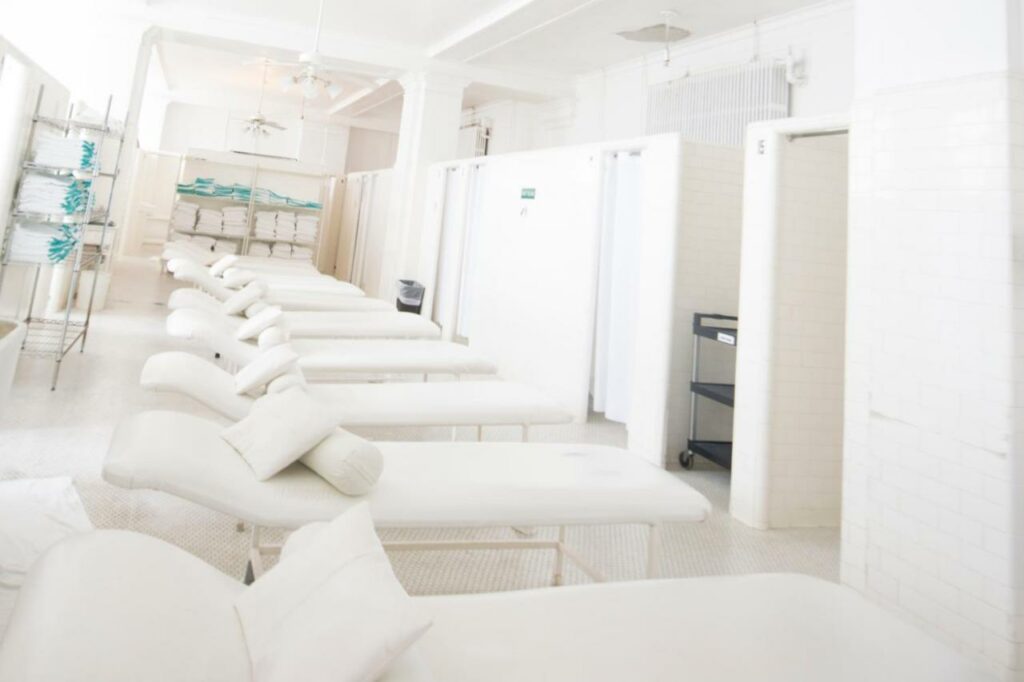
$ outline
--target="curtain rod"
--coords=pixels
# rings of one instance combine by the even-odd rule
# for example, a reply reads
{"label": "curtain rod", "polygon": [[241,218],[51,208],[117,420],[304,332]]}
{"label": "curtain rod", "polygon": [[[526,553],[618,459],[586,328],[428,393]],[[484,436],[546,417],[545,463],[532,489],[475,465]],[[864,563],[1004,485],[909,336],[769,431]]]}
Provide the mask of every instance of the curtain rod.
{"label": "curtain rod", "polygon": [[787,135],[788,139],[792,141],[803,138],[808,138],[830,136],[849,134],[849,128],[842,128],[840,129],[826,130],[814,132],[800,133],[796,133]]}

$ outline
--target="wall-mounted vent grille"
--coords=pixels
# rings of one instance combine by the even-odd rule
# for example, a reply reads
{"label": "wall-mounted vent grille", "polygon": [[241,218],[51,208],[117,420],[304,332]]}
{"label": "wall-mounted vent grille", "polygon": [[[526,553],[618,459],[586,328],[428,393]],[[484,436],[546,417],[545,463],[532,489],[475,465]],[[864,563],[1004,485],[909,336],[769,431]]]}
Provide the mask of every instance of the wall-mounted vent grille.
{"label": "wall-mounted vent grille", "polygon": [[678,132],[688,139],[704,143],[742,147],[747,125],[752,122],[787,117],[789,113],[789,85],[787,81],[785,63],[755,62],[749,64],[712,71],[652,85],[648,92],[647,121],[647,134]]}

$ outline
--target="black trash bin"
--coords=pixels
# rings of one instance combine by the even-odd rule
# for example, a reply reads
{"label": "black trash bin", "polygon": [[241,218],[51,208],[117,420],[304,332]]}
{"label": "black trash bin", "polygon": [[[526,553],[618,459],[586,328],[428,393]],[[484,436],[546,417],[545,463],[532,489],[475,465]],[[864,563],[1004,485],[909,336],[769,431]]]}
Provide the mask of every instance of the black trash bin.
{"label": "black trash bin", "polygon": [[420,283],[413,280],[400,279],[398,282],[398,295],[396,303],[398,311],[406,312],[410,312],[418,314],[421,312],[425,291],[425,287]]}

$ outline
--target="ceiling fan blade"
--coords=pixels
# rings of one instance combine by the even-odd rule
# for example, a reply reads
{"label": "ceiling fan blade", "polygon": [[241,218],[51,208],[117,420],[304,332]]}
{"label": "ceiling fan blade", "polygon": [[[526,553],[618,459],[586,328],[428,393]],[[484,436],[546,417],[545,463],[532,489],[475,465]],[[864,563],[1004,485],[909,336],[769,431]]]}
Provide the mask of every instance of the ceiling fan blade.
{"label": "ceiling fan blade", "polygon": [[286,127],[276,122],[272,121],[264,121],[263,126],[268,128],[272,128],[283,131],[288,129]]}

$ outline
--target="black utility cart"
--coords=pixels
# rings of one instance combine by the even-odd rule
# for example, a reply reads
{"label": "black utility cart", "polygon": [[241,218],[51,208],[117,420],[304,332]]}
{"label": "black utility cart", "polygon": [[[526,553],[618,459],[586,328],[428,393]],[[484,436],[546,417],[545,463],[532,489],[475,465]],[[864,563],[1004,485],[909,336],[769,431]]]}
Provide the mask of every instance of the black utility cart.
{"label": "black utility cart", "polygon": [[699,455],[712,462],[727,469],[731,467],[732,441],[703,440],[697,437],[697,412],[700,398],[711,400],[730,407],[734,406],[735,383],[713,383],[700,381],[701,344],[704,339],[729,346],[735,347],[737,342],[737,317],[726,315],[706,313],[695,313],[693,321],[693,334],[692,369],[690,386],[691,396],[687,449],[679,455],[681,465],[688,469],[693,467],[695,455]]}

